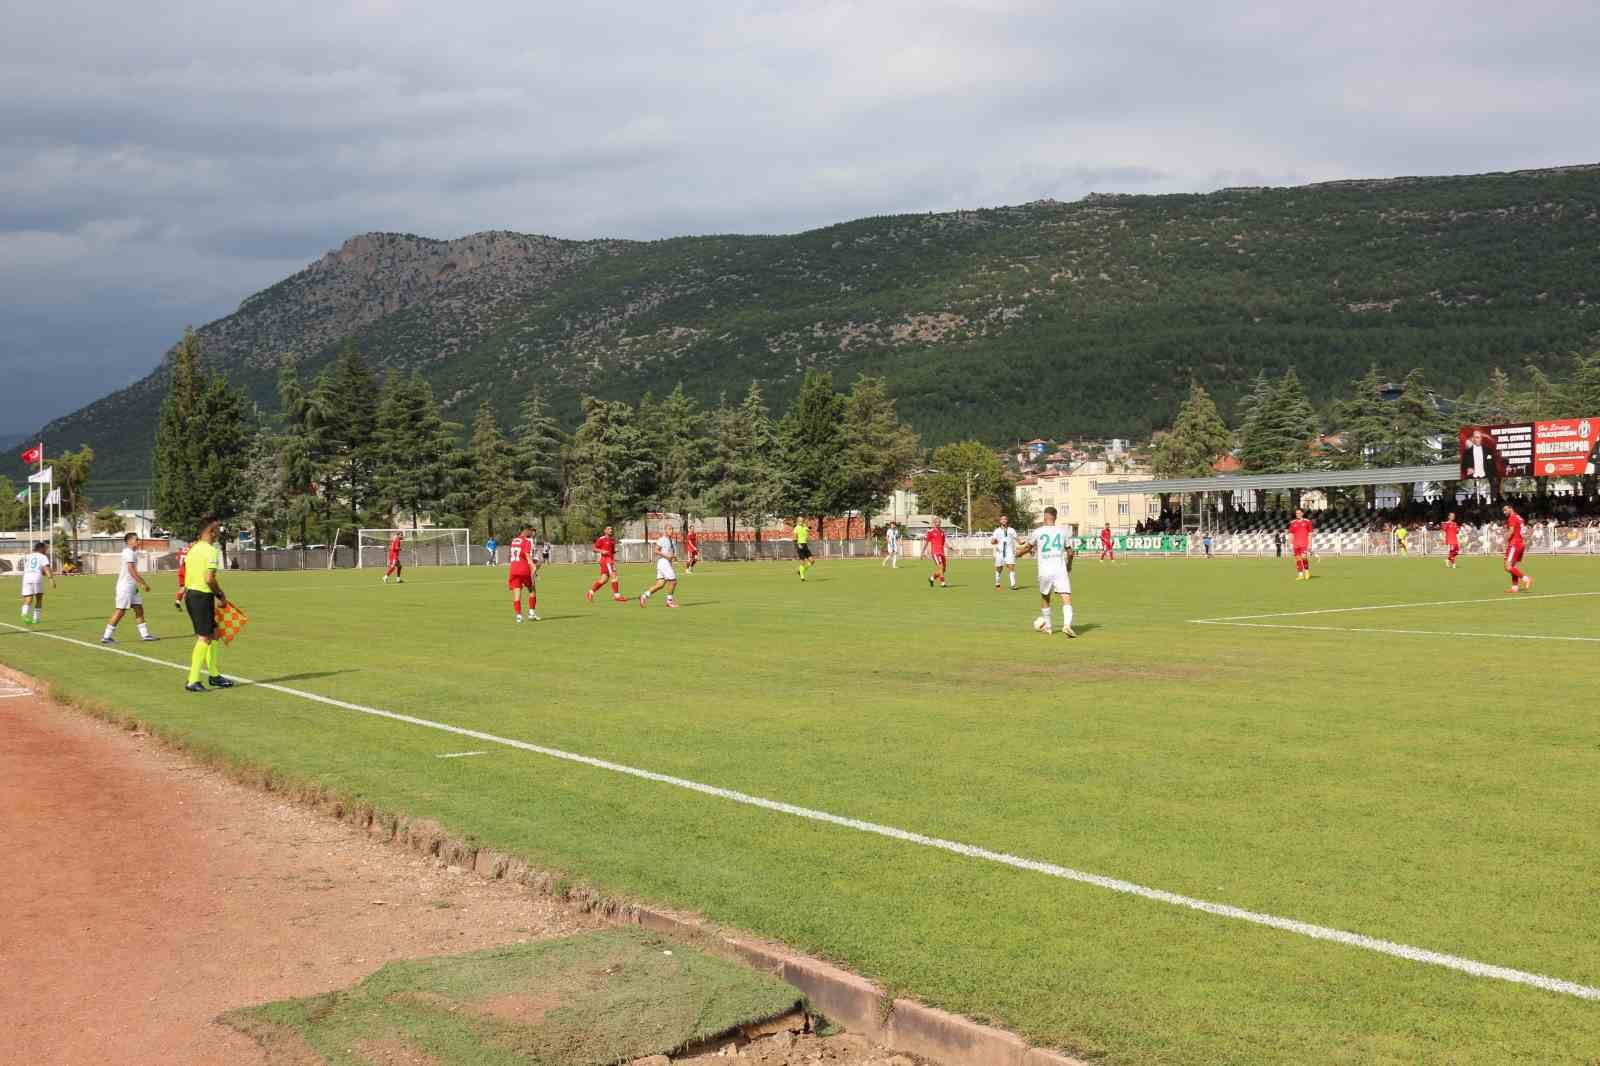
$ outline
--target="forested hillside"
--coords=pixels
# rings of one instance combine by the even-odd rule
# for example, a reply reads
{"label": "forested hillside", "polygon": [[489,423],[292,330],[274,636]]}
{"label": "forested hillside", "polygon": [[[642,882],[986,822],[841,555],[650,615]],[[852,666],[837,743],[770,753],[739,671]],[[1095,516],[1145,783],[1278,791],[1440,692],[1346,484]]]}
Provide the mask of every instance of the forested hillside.
{"label": "forested hillside", "polygon": [[[1171,196],[1094,195],[1082,201],[863,219],[787,237],[705,236],[650,242],[574,242],[499,232],[444,242],[388,233],[359,236],[299,274],[247,299],[236,313],[198,330],[208,358],[270,410],[277,368],[291,356],[313,371],[349,342],[375,366],[422,370],[454,420],[465,423],[483,398],[508,419],[531,383],[542,382],[566,426],[576,424],[581,393],[629,399],[682,384],[706,403],[758,381],[782,405],[808,368],[832,370],[841,385],[863,370],[885,376],[904,416],[930,445],[969,436],[991,441],[1092,434],[1138,437],[1170,421],[1192,378],[1204,383],[1228,415],[1259,372],[1296,368],[1314,403],[1323,404],[1371,363],[1398,376],[1420,365],[1432,386],[1446,392],[1480,388],[1492,367],[1556,366],[1600,333],[1600,165],[1469,177],[1409,178]],[[94,445],[99,477],[146,476],[162,377],[162,372],[44,428],[50,446]]]}

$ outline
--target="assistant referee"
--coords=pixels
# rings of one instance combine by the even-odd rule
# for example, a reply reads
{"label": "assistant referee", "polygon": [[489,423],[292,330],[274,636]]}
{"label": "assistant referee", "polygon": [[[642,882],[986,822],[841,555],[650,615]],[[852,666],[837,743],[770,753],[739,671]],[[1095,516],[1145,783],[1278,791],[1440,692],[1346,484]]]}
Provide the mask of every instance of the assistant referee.
{"label": "assistant referee", "polygon": [[235,683],[220,674],[218,663],[219,647],[215,638],[216,630],[215,613],[218,607],[226,607],[228,601],[216,578],[220,562],[220,552],[216,545],[220,530],[220,520],[215,514],[208,514],[201,519],[198,538],[189,548],[186,560],[184,605],[192,623],[196,639],[185,689],[189,692],[203,692],[207,690],[200,682],[202,668],[207,672],[209,685],[214,688],[232,688]]}

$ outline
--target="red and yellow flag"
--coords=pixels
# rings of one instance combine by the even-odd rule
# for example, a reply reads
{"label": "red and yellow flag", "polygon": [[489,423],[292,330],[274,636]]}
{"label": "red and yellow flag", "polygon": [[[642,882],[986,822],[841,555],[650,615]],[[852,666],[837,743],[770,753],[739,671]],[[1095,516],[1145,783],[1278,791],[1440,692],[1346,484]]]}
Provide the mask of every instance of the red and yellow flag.
{"label": "red and yellow flag", "polygon": [[249,619],[234,601],[229,600],[225,606],[219,604],[215,608],[215,616],[216,633],[226,644],[230,644],[248,623]]}

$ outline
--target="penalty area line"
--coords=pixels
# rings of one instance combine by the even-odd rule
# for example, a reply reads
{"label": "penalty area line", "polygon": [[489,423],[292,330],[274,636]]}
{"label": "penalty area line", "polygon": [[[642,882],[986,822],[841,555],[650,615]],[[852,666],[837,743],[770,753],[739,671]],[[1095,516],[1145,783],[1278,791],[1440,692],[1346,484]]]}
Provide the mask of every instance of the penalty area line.
{"label": "penalty area line", "polygon": [[[740,804],[1077,883],[1190,910],[1468,974],[1588,1000],[1600,1000],[1600,989],[1576,982],[1230,905],[1188,896],[1111,877],[818,810],[481,731],[345,701],[268,682],[254,682],[240,676],[237,682],[348,711],[429,729],[694,792]],[[181,664],[57,634],[28,629],[1,622],[8,629],[181,671],[188,668]]]}

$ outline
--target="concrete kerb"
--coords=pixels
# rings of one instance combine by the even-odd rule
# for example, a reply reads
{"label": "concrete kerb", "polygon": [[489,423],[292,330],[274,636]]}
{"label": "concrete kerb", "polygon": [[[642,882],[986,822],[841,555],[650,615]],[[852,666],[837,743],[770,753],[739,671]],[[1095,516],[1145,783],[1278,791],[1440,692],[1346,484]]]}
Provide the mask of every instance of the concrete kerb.
{"label": "concrete kerb", "polygon": [[[289,784],[271,770],[241,766],[223,768],[232,780],[282,797],[349,825],[382,842],[399,846],[484,879],[509,881],[615,925],[633,925],[671,937],[784,980],[804,995],[808,1009],[873,1042],[951,1066],[1088,1066],[1082,1060],[1048,1049],[1032,1047],[1015,1034],[903,998],[892,999],[873,982],[829,963],[791,951],[778,944],[721,930],[699,918],[616,898],[529,865],[525,860],[453,837],[435,820],[394,814],[317,786]],[[100,714],[85,706],[84,711],[126,727],[143,729],[165,746],[193,759],[199,754],[130,715]],[[54,692],[51,685],[0,664],[0,676],[62,704],[75,702]]]}

